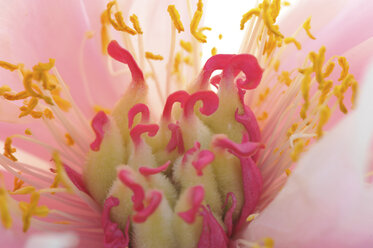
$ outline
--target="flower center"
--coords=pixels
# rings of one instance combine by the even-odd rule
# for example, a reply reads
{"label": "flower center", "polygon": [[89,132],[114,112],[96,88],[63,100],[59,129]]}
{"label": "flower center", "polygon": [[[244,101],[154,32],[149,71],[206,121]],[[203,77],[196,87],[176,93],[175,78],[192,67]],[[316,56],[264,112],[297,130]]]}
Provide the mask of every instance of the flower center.
{"label": "flower center", "polygon": [[[108,54],[119,61],[128,65],[133,77],[131,85],[110,116],[101,111],[92,119],[92,127],[97,135],[91,146],[83,176],[88,191],[102,206],[105,212],[110,211],[111,220],[118,224],[120,229],[132,233],[129,238],[134,244],[141,242],[150,244],[154,247],[174,247],[177,243],[179,247],[194,247],[208,241],[213,237],[228,244],[230,236],[240,231],[249,215],[253,213],[262,190],[262,179],[254,158],[264,146],[260,144],[260,133],[257,121],[249,108],[243,101],[246,90],[255,88],[261,80],[262,71],[253,55],[216,55],[208,60],[196,82],[189,91],[178,91],[168,96],[158,124],[150,124],[151,109],[147,104],[147,88],[144,84],[142,73],[129,53],[114,41],[108,44]],[[218,69],[222,71],[217,93],[208,90],[212,73]],[[107,233],[106,241],[111,242],[111,233]],[[153,240],[153,234],[157,232],[157,241]],[[115,206],[108,202],[117,202]],[[238,76],[241,71],[244,75]]]}

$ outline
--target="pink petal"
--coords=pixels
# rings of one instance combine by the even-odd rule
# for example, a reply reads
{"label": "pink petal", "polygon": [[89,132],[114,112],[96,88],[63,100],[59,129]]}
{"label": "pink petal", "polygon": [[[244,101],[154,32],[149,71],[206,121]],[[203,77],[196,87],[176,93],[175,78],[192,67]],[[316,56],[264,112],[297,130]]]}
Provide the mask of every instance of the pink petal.
{"label": "pink petal", "polygon": [[371,146],[373,139],[373,100],[371,96],[373,89],[373,68],[371,68],[369,76],[364,83],[358,108],[310,150],[301,160],[283,189],[271,204],[250,224],[243,237],[250,240],[257,240],[268,236],[274,239],[276,247],[370,247],[373,243],[373,236],[371,235],[373,227],[373,190],[371,186],[366,184],[365,180],[371,157]]}

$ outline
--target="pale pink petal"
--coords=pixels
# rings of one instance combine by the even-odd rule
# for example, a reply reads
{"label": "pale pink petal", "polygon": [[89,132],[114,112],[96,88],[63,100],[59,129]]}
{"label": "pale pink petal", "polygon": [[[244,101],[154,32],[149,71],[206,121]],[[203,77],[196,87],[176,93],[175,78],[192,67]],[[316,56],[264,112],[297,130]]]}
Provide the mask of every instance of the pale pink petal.
{"label": "pale pink petal", "polygon": [[370,152],[373,135],[373,99],[370,94],[373,90],[373,67],[366,79],[361,95],[358,108],[309,151],[301,160],[281,192],[269,206],[250,224],[243,237],[253,241],[266,237],[274,239],[276,247],[370,247],[373,243],[373,236],[371,235],[373,227],[373,192],[372,185],[365,183],[365,176],[370,160]]}

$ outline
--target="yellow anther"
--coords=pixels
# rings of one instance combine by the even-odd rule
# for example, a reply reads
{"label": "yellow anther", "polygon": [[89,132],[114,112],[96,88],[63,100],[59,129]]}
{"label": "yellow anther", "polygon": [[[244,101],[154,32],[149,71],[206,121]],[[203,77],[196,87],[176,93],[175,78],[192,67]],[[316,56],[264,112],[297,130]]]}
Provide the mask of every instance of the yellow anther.
{"label": "yellow anther", "polygon": [[297,48],[299,50],[301,50],[302,47],[300,43],[293,37],[288,37],[284,39],[285,44],[293,43]]}
{"label": "yellow anther", "polygon": [[289,176],[290,176],[292,172],[291,171],[288,167],[285,171],[286,175]]}
{"label": "yellow anther", "polygon": [[33,71],[37,71],[41,72],[44,71],[48,71],[52,69],[54,67],[55,63],[55,59],[50,58],[48,63],[42,63],[40,62],[36,65],[32,67]]}
{"label": "yellow anther", "polygon": [[323,131],[322,129],[325,124],[326,124],[329,119],[331,114],[331,110],[330,109],[327,105],[323,105],[320,109],[319,116],[319,121],[316,130],[317,137],[320,138],[323,136]]}
{"label": "yellow anther", "polygon": [[111,109],[105,108],[101,106],[97,105],[94,105],[93,108],[96,113],[100,111],[102,111],[107,114],[111,114]]}
{"label": "yellow anther", "polygon": [[287,1],[284,1],[282,2],[283,6],[290,6],[291,4],[291,3]]}
{"label": "yellow anther", "polygon": [[271,238],[267,237],[263,239],[264,247],[262,248],[273,248],[275,244],[274,240]]}
{"label": "yellow anther", "polygon": [[348,87],[350,87],[353,80],[354,80],[354,76],[351,74],[347,74],[349,75],[345,76],[341,84],[341,89],[342,93],[345,93],[347,91]]}
{"label": "yellow anther", "polygon": [[93,38],[95,34],[94,31],[86,31],[85,33],[85,37],[88,39],[92,39]]}
{"label": "yellow anther", "polygon": [[12,219],[9,210],[8,206],[7,193],[5,189],[1,187],[0,188],[0,209],[1,221],[4,227],[8,229],[12,226]]}
{"label": "yellow anther", "polygon": [[32,133],[30,129],[28,128],[26,129],[25,130],[25,134],[28,135],[32,135]]}
{"label": "yellow anther", "polygon": [[50,188],[57,188],[60,183],[68,189],[70,188],[68,186],[63,179],[63,175],[61,174],[65,173],[65,171],[59,155],[58,152],[54,152],[52,155],[53,160],[55,164],[56,170],[56,174],[53,182]]}
{"label": "yellow anther", "polygon": [[183,58],[183,62],[188,65],[192,66],[193,65],[192,58],[189,56],[187,56]]}
{"label": "yellow anther", "polygon": [[19,65],[15,65],[4,61],[0,61],[0,67],[1,67],[7,70],[13,71],[19,68]]}
{"label": "yellow anther", "polygon": [[311,79],[310,73],[308,72],[306,72],[302,80],[301,85],[302,96],[304,100],[304,103],[301,109],[300,114],[301,118],[304,119],[306,118],[306,113],[308,109],[309,105],[309,94]]}
{"label": "yellow anther", "polygon": [[154,54],[150,52],[145,52],[145,56],[147,59],[158,60],[163,60],[163,57],[160,55]]}
{"label": "yellow anther", "polygon": [[222,40],[223,36],[222,34],[219,34],[218,38],[220,39],[218,40]]}
{"label": "yellow anther", "polygon": [[279,150],[279,148],[277,146],[273,151],[273,153],[277,153]]}
{"label": "yellow anther", "polygon": [[274,25],[274,21],[270,12],[270,9],[269,0],[264,0],[263,3],[263,19],[265,24],[269,31],[278,36],[282,38],[284,38],[283,34],[278,30],[278,26],[276,25]]}
{"label": "yellow anther", "polygon": [[66,132],[65,136],[67,145],[69,146],[73,146],[75,143],[73,139],[68,132],[67,134]]}
{"label": "yellow anther", "polygon": [[254,16],[259,16],[261,11],[261,9],[259,8],[253,8],[243,15],[241,21],[240,25],[240,29],[243,30],[246,23],[248,21]]}
{"label": "yellow anther", "polygon": [[19,206],[23,214],[22,213],[23,227],[23,232],[27,232],[30,226],[32,216],[43,217],[47,216],[49,214],[49,210],[48,207],[44,206],[38,206],[38,201],[39,203],[40,196],[39,192],[36,191],[31,194],[30,201],[30,203],[25,202],[21,202],[20,201]]}
{"label": "yellow anther", "polygon": [[108,32],[107,24],[109,24],[110,23],[108,18],[107,15],[107,11],[104,11],[101,15],[101,41],[102,53],[105,55],[107,55],[107,48],[110,41],[109,30]]}
{"label": "yellow anther", "polygon": [[344,98],[344,93],[342,89],[342,86],[341,85],[337,85],[337,87],[336,85],[333,91],[334,95],[338,98],[339,107],[341,112],[345,114],[347,114],[348,111],[346,107],[343,102]]}
{"label": "yellow anther", "polygon": [[290,155],[293,162],[299,161],[298,160],[300,155],[304,150],[305,144],[303,139],[297,139],[296,141],[295,139],[295,144],[293,150]]}
{"label": "yellow anther", "polygon": [[291,86],[289,85],[291,84],[293,80],[290,77],[290,73],[287,71],[282,71],[282,72],[278,77],[278,81],[283,83],[287,85],[287,86]]}
{"label": "yellow anther", "polygon": [[[37,105],[38,103],[38,99],[36,97],[32,97],[31,99],[24,110],[20,113],[19,118],[29,115]],[[22,107],[21,109],[23,109]]]}
{"label": "yellow anther", "polygon": [[258,213],[254,213],[254,214],[249,215],[246,220],[247,222],[251,222],[252,221],[258,216],[260,215]]}
{"label": "yellow anther", "polygon": [[335,66],[335,63],[333,62],[329,62],[323,74],[323,78],[327,78],[333,71]]}
{"label": "yellow anther", "polygon": [[0,89],[0,96],[3,96],[6,92],[10,92],[11,90],[11,88],[9,86],[5,85],[3,86],[1,86]]}
{"label": "yellow anther", "polygon": [[17,177],[15,177],[14,180],[14,184],[13,191],[15,191],[21,188],[24,183],[25,182],[21,180]]}
{"label": "yellow anther", "polygon": [[32,117],[36,119],[38,119],[42,117],[43,115],[43,113],[39,111],[32,111],[31,114]]}
{"label": "yellow anther", "polygon": [[278,72],[280,65],[280,60],[276,60],[273,66],[275,71]]}
{"label": "yellow anther", "polygon": [[290,136],[294,134],[294,133],[297,129],[298,128],[298,124],[297,123],[293,123],[295,124],[291,124],[293,125],[288,129],[287,134],[288,139]]}
{"label": "yellow anther", "polygon": [[217,54],[217,48],[215,47],[214,46],[211,50],[211,55],[213,56]]}
{"label": "yellow anther", "polygon": [[29,72],[25,72],[24,74],[23,83],[25,89],[27,93],[31,96],[43,99],[47,104],[53,105],[52,99],[50,97],[46,96],[43,95],[36,92],[35,91],[33,87],[32,81],[33,77],[33,73]]}
{"label": "yellow anther", "polygon": [[71,104],[68,100],[64,99],[60,96],[60,91],[62,90],[58,87],[51,91],[52,97],[57,106],[62,110],[66,112],[71,108]]}
{"label": "yellow anther", "polygon": [[54,119],[54,117],[53,113],[50,109],[46,108],[44,109],[44,113],[39,112],[35,113],[36,115],[36,117],[32,116],[35,118],[37,118],[37,116],[41,115],[39,118],[44,114],[44,115],[46,118],[52,120],[50,119]]}
{"label": "yellow anther", "polygon": [[179,33],[183,31],[184,31],[184,27],[180,19],[180,15],[175,6],[176,5],[169,5],[167,9],[167,11],[168,11],[172,21],[175,27],[178,31]]}
{"label": "yellow anther", "polygon": [[272,0],[270,7],[270,10],[273,21],[276,22],[276,20],[280,12],[281,8],[281,0]]}
{"label": "yellow anther", "polygon": [[264,91],[259,94],[258,102],[257,104],[258,106],[263,103],[266,99],[270,91],[269,87],[267,87]]}
{"label": "yellow anther", "polygon": [[115,3],[116,5],[116,1],[115,0],[113,1],[108,3],[106,12],[107,11],[106,15],[109,21],[109,22],[116,30],[126,32],[132,35],[135,35],[137,32],[133,29],[126,25],[123,19],[122,12],[118,11],[114,14],[115,20],[112,19],[111,14],[111,10],[114,5]]}
{"label": "yellow anther", "polygon": [[191,42],[187,42],[182,40],[180,40],[180,45],[183,49],[189,53],[192,53],[193,49]]}
{"label": "yellow anther", "polygon": [[333,86],[333,81],[331,80],[329,80],[325,82],[321,90],[321,94],[319,100],[319,105],[323,104],[325,101],[327,96],[331,90]]}
{"label": "yellow anther", "polygon": [[311,17],[310,17],[304,22],[303,27],[305,30],[307,34],[311,39],[315,40],[316,38],[312,35],[310,31],[311,27],[310,22],[311,24]]}
{"label": "yellow anther", "polygon": [[35,190],[36,192],[35,187],[31,186],[27,186],[17,189],[13,190],[13,192],[11,192],[11,194],[16,195],[25,195],[33,193]]}
{"label": "yellow anther", "polygon": [[200,42],[202,43],[206,43],[207,41],[207,37],[202,32],[198,32],[198,26],[200,22],[203,13],[202,11],[202,7],[203,5],[201,0],[199,0],[198,4],[197,5],[197,9],[194,14],[192,20],[190,24],[190,31],[193,36]]}
{"label": "yellow anther", "polygon": [[138,34],[143,34],[143,32],[140,25],[138,18],[134,13],[131,17],[130,15],[130,21],[132,22],[133,26],[133,27]]}
{"label": "yellow anther", "polygon": [[339,57],[338,59],[338,63],[341,67],[342,69],[340,76],[340,78],[338,80],[340,81],[344,79],[345,79],[348,74],[349,69],[349,65],[345,57]]}
{"label": "yellow anther", "polygon": [[182,60],[182,56],[180,52],[178,52],[175,56],[173,67],[173,73],[179,73],[180,71],[180,67]]}
{"label": "yellow anther", "polygon": [[267,119],[268,118],[268,114],[265,110],[262,114],[263,115],[258,116],[257,119],[257,120],[262,121]]}
{"label": "yellow anther", "polygon": [[4,154],[3,152],[4,156],[5,156],[13,161],[18,161],[18,159],[12,154],[16,152],[16,148],[13,148],[12,145],[12,139],[11,137],[7,137],[4,144]]}

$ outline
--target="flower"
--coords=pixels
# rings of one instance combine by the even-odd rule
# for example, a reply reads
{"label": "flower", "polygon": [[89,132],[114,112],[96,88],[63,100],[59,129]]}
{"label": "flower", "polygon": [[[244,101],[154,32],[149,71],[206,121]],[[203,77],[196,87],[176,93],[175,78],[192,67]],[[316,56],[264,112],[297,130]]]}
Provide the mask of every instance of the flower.
{"label": "flower", "polygon": [[[294,22],[277,25],[282,2],[266,0],[243,15],[240,29],[246,29],[248,37],[244,40],[240,54],[218,54],[211,57],[199,71],[200,43],[206,43],[208,27],[202,26],[200,22],[204,12],[203,2],[182,3],[148,6],[161,8],[164,15],[156,15],[157,23],[143,21],[155,15],[137,16],[115,1],[108,2],[106,6],[73,2],[50,4],[42,3],[44,8],[67,9],[72,21],[79,16],[84,22],[75,23],[68,29],[58,29],[65,37],[74,33],[83,40],[78,45],[71,39],[63,39],[74,47],[72,57],[67,56],[62,46],[53,50],[56,58],[30,67],[27,56],[23,64],[14,63],[12,59],[1,61],[0,67],[19,75],[21,86],[1,86],[2,106],[6,111],[1,118],[9,122],[23,122],[25,135],[11,133],[11,128],[5,129],[4,155],[0,157],[0,164],[6,170],[0,193],[0,206],[3,227],[34,233],[37,229],[55,231],[74,231],[80,238],[80,246],[121,247],[225,247],[239,243],[243,233],[249,232],[249,239],[257,239],[258,244],[244,242],[250,245],[272,246],[275,233],[254,229],[276,205],[289,183],[274,201],[303,152],[322,138],[328,119],[335,118],[337,112],[347,113],[355,104],[359,75],[353,75],[345,56],[329,56],[325,45],[314,49],[310,41],[318,37],[320,25],[307,17],[293,36],[285,33]],[[45,22],[42,15],[35,16],[21,7],[14,15],[38,20],[41,29],[56,28],[51,22]],[[172,28],[164,35],[170,44],[168,53],[163,46],[155,46],[154,38],[164,33],[163,22]],[[39,160],[22,158],[16,151],[15,145],[35,155]],[[47,38],[48,45],[29,48],[37,52],[57,45]],[[350,48],[370,36],[365,34],[350,41]],[[111,82],[120,79],[129,86],[125,89]],[[189,17],[178,11],[184,7],[191,9]],[[14,177],[13,189],[8,189],[10,174]],[[77,241],[67,234],[66,242],[72,244]],[[66,18],[52,18],[57,23],[64,23]],[[304,61],[297,63],[297,49]],[[9,38],[3,42],[12,48]],[[154,33],[156,24],[163,28]],[[26,25],[23,31],[29,33],[31,29]],[[58,72],[59,65],[67,71]],[[65,84],[63,78],[75,83]],[[332,45],[332,52],[339,51]],[[102,43],[99,50],[96,41]],[[8,79],[17,82],[17,78]]]}

